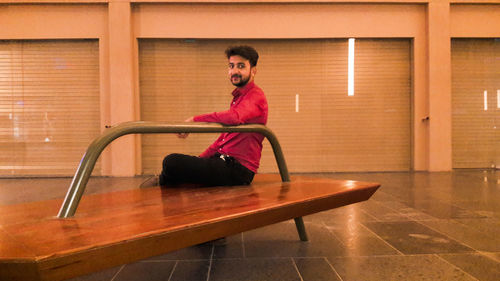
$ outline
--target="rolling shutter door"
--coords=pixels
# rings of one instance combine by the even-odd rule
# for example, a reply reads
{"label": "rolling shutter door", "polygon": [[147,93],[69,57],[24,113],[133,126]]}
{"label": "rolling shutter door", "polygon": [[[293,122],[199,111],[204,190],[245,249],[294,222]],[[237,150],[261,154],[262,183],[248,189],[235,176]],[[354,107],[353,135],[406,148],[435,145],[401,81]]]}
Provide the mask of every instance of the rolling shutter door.
{"label": "rolling shutter door", "polygon": [[409,171],[411,164],[411,81],[410,41],[406,39],[355,39],[354,96],[346,96],[347,88],[341,93],[334,92],[330,102],[326,102],[328,115],[323,118],[332,124],[328,131],[323,146],[328,146],[328,139],[336,139],[335,146],[330,148],[328,162],[335,161],[335,171]]}
{"label": "rolling shutter door", "polygon": [[[294,40],[255,40],[241,41],[219,40],[188,40],[146,39],[139,42],[141,109],[141,120],[181,122],[189,116],[226,109],[229,105],[233,88],[227,77],[227,61],[223,53],[228,45],[245,44],[254,46],[260,53],[256,82],[266,93],[270,109],[268,125],[277,135],[283,148],[290,171],[295,172],[362,171],[408,170],[410,165],[410,45],[409,40],[356,40],[355,81],[355,96],[347,96],[347,77],[348,45],[346,39]],[[184,141],[173,135],[145,135],[142,139],[143,174],[157,173],[161,168],[161,161],[167,153],[177,152],[197,155],[216,139],[216,135],[193,135]],[[266,140],[259,172],[277,172],[277,167],[269,145]]]}
{"label": "rolling shutter door", "polygon": [[[32,41],[0,41],[0,128],[0,175],[18,176],[25,175],[73,175],[82,156],[89,143],[99,134],[100,129],[98,40],[34,40]],[[100,169],[99,164],[94,170],[97,175]]]}
{"label": "rolling shutter door", "polygon": [[493,39],[452,39],[452,132],[453,168],[483,168],[500,167],[500,132],[499,128],[500,120],[500,41]]}

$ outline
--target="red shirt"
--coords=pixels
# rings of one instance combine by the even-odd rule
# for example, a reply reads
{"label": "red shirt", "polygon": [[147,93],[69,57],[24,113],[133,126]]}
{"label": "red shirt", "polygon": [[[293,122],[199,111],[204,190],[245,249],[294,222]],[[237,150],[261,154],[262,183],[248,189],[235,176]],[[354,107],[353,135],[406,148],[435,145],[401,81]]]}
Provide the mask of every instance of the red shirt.
{"label": "red shirt", "polygon": [[[266,98],[262,90],[252,82],[250,82],[242,88],[237,88],[232,92],[233,98],[229,110],[200,115],[194,117],[194,121],[199,122],[208,122],[221,123],[227,125],[254,124],[266,124],[268,115],[268,107]],[[203,152],[200,156],[206,158],[212,156],[216,153],[225,154],[233,157],[240,163],[252,171],[257,172],[261,156],[262,144],[264,136],[258,133],[222,133],[216,141]]]}

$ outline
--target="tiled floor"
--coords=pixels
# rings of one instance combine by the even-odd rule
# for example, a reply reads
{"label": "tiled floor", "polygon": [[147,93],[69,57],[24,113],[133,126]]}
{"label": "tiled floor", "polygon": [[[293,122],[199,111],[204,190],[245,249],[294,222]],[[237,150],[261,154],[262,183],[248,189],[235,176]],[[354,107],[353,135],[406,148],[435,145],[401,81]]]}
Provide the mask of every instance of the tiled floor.
{"label": "tiled floor", "polygon": [[[310,242],[299,242],[293,221],[285,222],[254,230],[213,242],[195,246],[171,253],[74,279],[70,281],[176,280],[197,281],[242,280],[279,281],[381,280],[500,280],[500,171],[482,171],[474,170],[436,173],[342,173],[315,175],[326,177],[381,182],[382,186],[369,201],[309,216],[304,218]],[[70,179],[0,179],[0,204],[12,204],[29,201],[63,197]],[[143,178],[97,178],[90,181],[87,193],[137,187]]]}

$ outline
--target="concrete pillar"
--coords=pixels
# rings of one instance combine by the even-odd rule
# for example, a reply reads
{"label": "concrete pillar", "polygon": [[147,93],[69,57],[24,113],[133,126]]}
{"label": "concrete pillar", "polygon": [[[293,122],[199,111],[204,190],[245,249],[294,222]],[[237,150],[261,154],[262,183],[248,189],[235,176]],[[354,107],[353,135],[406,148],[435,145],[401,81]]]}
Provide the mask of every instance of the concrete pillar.
{"label": "concrete pillar", "polygon": [[429,171],[449,171],[452,167],[452,149],[451,118],[452,114],[451,109],[451,52],[450,29],[450,1],[440,0],[429,1],[427,19],[428,39],[428,77],[429,111]]}
{"label": "concrete pillar", "polygon": [[[135,120],[134,103],[133,58],[133,40],[131,18],[131,8],[130,1],[118,0],[111,0],[108,5],[109,39],[109,79],[110,83],[109,87],[110,103],[110,125],[115,125],[123,122]],[[131,135],[119,138],[111,144],[110,158],[111,162],[111,175],[116,176],[133,176],[135,173],[136,157],[135,148],[135,137]]]}

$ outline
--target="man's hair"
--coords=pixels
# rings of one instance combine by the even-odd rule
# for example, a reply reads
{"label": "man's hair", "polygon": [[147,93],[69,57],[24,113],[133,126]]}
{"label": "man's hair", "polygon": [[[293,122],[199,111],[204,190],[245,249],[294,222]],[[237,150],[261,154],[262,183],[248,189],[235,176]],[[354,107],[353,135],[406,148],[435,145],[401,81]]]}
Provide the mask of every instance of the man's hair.
{"label": "man's hair", "polygon": [[238,55],[248,60],[249,60],[251,66],[253,67],[257,65],[258,60],[259,56],[257,52],[253,47],[247,46],[232,46],[228,48],[227,48],[225,52],[226,55],[228,59],[232,56]]}

